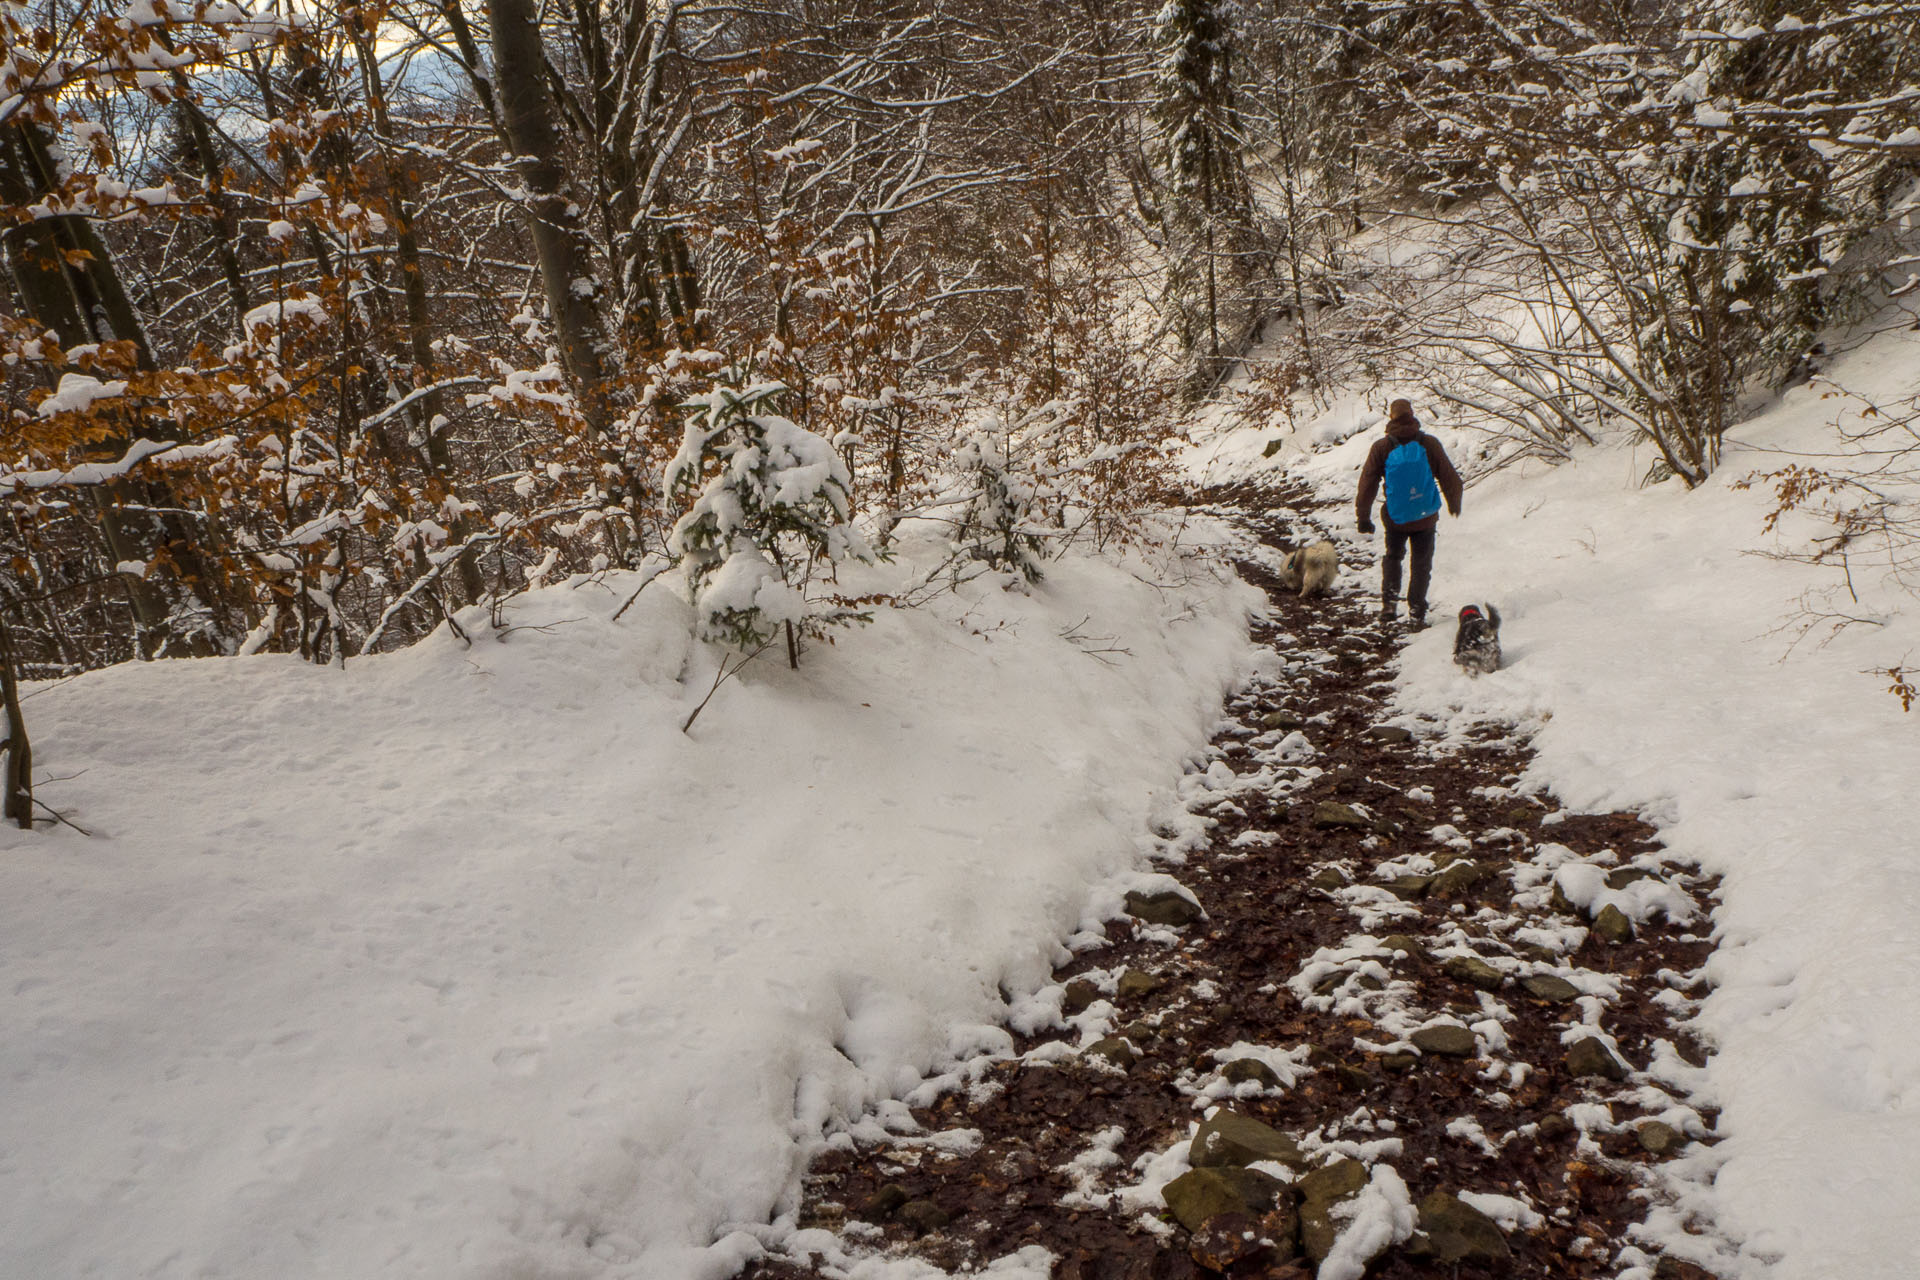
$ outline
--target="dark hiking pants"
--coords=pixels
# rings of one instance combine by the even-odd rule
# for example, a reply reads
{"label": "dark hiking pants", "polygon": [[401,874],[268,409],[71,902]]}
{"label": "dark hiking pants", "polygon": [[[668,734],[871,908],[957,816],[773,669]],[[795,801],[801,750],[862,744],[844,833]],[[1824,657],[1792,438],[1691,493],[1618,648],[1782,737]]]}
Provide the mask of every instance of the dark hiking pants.
{"label": "dark hiking pants", "polygon": [[1423,618],[1428,606],[1428,592],[1435,549],[1437,531],[1402,532],[1387,528],[1385,532],[1386,553],[1383,561],[1382,598],[1383,608],[1394,608],[1401,594],[1402,568],[1408,543],[1412,546],[1411,576],[1406,597],[1412,614]]}

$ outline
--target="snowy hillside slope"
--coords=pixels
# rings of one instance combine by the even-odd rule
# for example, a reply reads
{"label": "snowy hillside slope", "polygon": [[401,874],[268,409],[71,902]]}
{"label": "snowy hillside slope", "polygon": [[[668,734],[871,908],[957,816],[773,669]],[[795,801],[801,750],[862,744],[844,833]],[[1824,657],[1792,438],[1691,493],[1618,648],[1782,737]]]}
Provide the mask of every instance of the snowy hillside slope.
{"label": "snowy hillside slope", "polygon": [[[1680,1210],[1735,1243],[1727,1250],[1682,1231],[1678,1214],[1654,1215],[1667,1250],[1698,1257],[1720,1276],[1796,1280],[1893,1280],[1920,1274],[1912,1229],[1920,1204],[1920,874],[1914,855],[1920,727],[1872,672],[1920,654],[1920,604],[1869,554],[1854,563],[1851,600],[1837,571],[1783,562],[1766,553],[1804,551],[1812,521],[1789,516],[1773,535],[1762,531],[1774,503],[1766,485],[1737,489],[1743,477],[1798,461],[1832,463],[1835,418],[1858,402],[1823,395],[1835,384],[1886,405],[1920,394],[1920,333],[1903,326],[1834,361],[1825,385],[1801,386],[1731,433],[1721,470],[1697,493],[1672,482],[1640,488],[1652,455],[1620,444],[1584,451],[1567,467],[1510,467],[1470,486],[1461,520],[1442,519],[1434,584],[1434,627],[1414,638],[1403,660],[1397,701],[1405,714],[1467,725],[1484,718],[1511,720],[1535,736],[1534,780],[1578,807],[1638,809],[1660,824],[1671,847],[1723,876],[1710,989],[1696,1016],[1716,1052],[1702,1075],[1684,1082],[1722,1109],[1720,1145],[1684,1160]],[[1353,539],[1353,485],[1385,405],[1355,394],[1291,436],[1272,460],[1260,456],[1282,428],[1231,430],[1199,441],[1191,462],[1213,481],[1286,470],[1345,505],[1327,513]],[[1505,669],[1475,681],[1451,664],[1454,612],[1490,600],[1504,614]],[[1808,604],[1837,601],[1864,622],[1795,642]],[[1459,459],[1475,444],[1412,386],[1420,414]]]}
{"label": "snowy hillside slope", "polygon": [[776,1212],[824,1125],[869,1108],[960,1053],[1001,1041],[1006,997],[1039,984],[1096,897],[1114,900],[1153,842],[1148,822],[1208,733],[1245,657],[1249,591],[1214,573],[1067,560],[1028,599],[984,583],[812,648],[798,673],[765,659],[719,693],[687,737],[678,727],[710,683],[712,656],[689,646],[687,607],[659,583],[616,625],[628,580],[548,588],[512,602],[503,633],[468,615],[471,648],[441,632],[411,650],[323,670],[275,656],[129,665],[34,690],[27,704],[46,801],[84,828],[0,833],[0,1275],[27,1277],[680,1277],[728,1274],[752,1239],[726,1233]]}

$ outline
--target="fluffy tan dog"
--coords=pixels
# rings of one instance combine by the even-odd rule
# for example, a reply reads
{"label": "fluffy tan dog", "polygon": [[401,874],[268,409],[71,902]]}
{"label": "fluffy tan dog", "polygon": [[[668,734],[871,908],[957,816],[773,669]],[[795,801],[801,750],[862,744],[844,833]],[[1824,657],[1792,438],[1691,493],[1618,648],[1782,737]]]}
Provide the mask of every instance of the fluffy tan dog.
{"label": "fluffy tan dog", "polygon": [[1285,559],[1280,574],[1283,585],[1304,597],[1322,594],[1334,582],[1338,569],[1338,550],[1331,541],[1323,540],[1307,547],[1293,551]]}

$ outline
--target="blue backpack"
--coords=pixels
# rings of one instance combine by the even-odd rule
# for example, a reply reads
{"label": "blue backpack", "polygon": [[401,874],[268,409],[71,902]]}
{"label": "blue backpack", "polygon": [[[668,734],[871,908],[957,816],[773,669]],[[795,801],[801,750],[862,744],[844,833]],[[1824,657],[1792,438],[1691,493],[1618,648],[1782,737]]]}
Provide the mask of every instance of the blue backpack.
{"label": "blue backpack", "polygon": [[1396,446],[1387,456],[1384,473],[1386,517],[1396,526],[1405,526],[1437,515],[1441,507],[1441,494],[1426,450],[1419,439]]}

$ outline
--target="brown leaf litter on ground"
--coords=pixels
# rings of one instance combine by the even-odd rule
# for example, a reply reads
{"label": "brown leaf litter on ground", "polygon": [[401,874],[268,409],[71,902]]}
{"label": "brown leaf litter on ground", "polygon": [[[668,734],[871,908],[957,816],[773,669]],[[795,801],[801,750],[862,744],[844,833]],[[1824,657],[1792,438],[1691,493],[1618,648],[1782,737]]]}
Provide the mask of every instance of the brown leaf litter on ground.
{"label": "brown leaf litter on ground", "polygon": [[[832,1229],[849,1251],[914,1257],[962,1271],[1037,1243],[1052,1253],[1058,1280],[1213,1276],[1306,1278],[1355,1218],[1401,1217],[1366,1272],[1375,1277],[1610,1276],[1636,1261],[1662,1280],[1702,1280],[1708,1273],[1628,1236],[1659,1197],[1659,1164],[1688,1142],[1713,1141],[1713,1112],[1690,1106],[1678,1081],[1704,1060],[1678,1021],[1701,993],[1713,882],[1664,857],[1657,831],[1633,814],[1568,814],[1549,795],[1515,790],[1530,753],[1503,725],[1448,737],[1437,723],[1383,724],[1399,630],[1377,626],[1371,564],[1349,564],[1337,594],[1304,602],[1278,587],[1275,548],[1317,538],[1305,493],[1243,486],[1198,497],[1257,537],[1238,567],[1272,602],[1255,635],[1277,658],[1228,705],[1212,763],[1188,803],[1204,833],[1172,873],[1205,911],[1200,919],[1180,893],[1134,894],[1101,945],[1058,971],[1058,1025],[1015,1041],[1016,1057],[978,1065],[969,1084],[912,1113],[924,1132],[884,1143],[837,1141],[806,1173],[800,1226]],[[1561,890],[1566,866],[1579,884],[1604,880],[1612,899],[1666,905],[1636,924],[1616,908],[1589,918]],[[759,1261],[744,1273],[753,1280],[839,1274],[816,1256]],[[1199,1168],[1161,1188],[1141,1185],[1182,1165],[1177,1149]],[[1217,1101],[1223,1107],[1191,1145],[1187,1134]]]}

